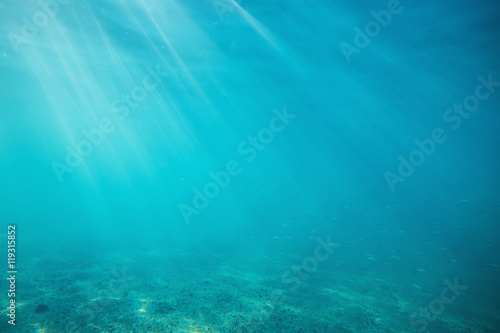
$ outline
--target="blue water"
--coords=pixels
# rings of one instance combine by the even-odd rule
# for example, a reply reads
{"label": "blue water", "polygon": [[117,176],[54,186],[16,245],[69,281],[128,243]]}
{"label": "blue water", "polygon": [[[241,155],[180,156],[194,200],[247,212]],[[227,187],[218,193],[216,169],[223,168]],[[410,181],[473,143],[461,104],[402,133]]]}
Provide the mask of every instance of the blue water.
{"label": "blue water", "polygon": [[[44,332],[500,332],[500,246],[499,144],[500,140],[500,5],[495,1],[334,1],[320,0],[78,1],[58,0],[26,1],[4,0],[0,5],[0,98],[0,178],[0,240],[5,271],[1,289],[0,332]],[[15,273],[7,265],[8,242],[15,239]],[[14,296],[9,293],[11,274],[16,275]]]}

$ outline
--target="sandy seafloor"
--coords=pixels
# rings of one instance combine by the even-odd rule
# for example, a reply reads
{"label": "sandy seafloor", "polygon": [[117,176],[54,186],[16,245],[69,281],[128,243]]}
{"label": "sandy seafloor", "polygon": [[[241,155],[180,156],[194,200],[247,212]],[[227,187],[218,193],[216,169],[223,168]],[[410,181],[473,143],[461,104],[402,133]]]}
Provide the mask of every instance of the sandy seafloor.
{"label": "sandy seafloor", "polygon": [[[214,247],[194,244],[188,248],[138,249],[103,253],[98,249],[71,253],[66,244],[64,255],[54,246],[51,256],[29,253],[31,259],[18,276],[19,299],[16,332],[242,332],[415,332],[422,327],[409,323],[410,314],[439,297],[443,284],[430,289],[402,280],[419,281],[415,275],[428,273],[409,270],[406,275],[398,274],[398,281],[392,276],[393,262],[401,259],[392,255],[389,260],[368,254],[361,261],[355,262],[339,247],[298,285],[284,282],[282,276],[295,263],[299,263],[306,257],[273,251],[247,252],[230,245]],[[427,331],[437,333],[498,332],[499,315],[469,292],[464,292],[440,314],[428,322]],[[370,265],[387,266],[387,274],[371,270]],[[290,240],[286,238],[275,238],[283,250]],[[6,321],[1,321],[0,328],[2,332],[9,330]],[[46,311],[35,311],[40,304],[47,305]],[[317,244],[311,239],[311,254]],[[2,305],[2,318],[6,311]]]}

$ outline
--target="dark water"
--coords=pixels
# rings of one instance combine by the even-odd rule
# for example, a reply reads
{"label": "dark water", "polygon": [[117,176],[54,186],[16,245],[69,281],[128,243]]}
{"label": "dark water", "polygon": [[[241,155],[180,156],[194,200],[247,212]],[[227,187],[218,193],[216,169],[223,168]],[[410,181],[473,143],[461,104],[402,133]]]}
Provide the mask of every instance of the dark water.
{"label": "dark water", "polygon": [[[4,252],[0,332],[500,332],[500,248],[499,110],[500,94],[500,6],[497,1],[314,1],[310,0],[88,1],[5,1],[0,4],[1,31],[0,194],[1,245]],[[12,267],[8,268],[8,241],[10,245]],[[6,278],[17,276],[13,285]],[[15,300],[15,310],[7,308]]]}

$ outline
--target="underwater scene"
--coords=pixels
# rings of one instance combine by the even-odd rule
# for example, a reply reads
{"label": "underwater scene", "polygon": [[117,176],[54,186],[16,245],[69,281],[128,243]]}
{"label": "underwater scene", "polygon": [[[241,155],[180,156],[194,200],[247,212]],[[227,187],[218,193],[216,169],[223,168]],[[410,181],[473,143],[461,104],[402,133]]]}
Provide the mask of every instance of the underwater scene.
{"label": "underwater scene", "polygon": [[0,332],[45,333],[127,332],[208,333],[500,333],[500,1],[358,0],[1,0],[0,5],[0,259]]}

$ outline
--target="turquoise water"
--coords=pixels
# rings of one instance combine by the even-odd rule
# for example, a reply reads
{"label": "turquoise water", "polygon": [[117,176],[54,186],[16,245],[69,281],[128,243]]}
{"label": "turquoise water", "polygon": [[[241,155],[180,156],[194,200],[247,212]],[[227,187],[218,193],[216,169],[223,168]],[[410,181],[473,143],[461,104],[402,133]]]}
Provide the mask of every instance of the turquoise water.
{"label": "turquoise water", "polygon": [[0,244],[4,254],[0,332],[408,332],[500,332],[500,259],[499,130],[500,74],[498,59],[500,48],[500,6],[495,1],[311,1],[307,0],[91,1],[4,1],[0,4],[1,32],[0,193]]}

